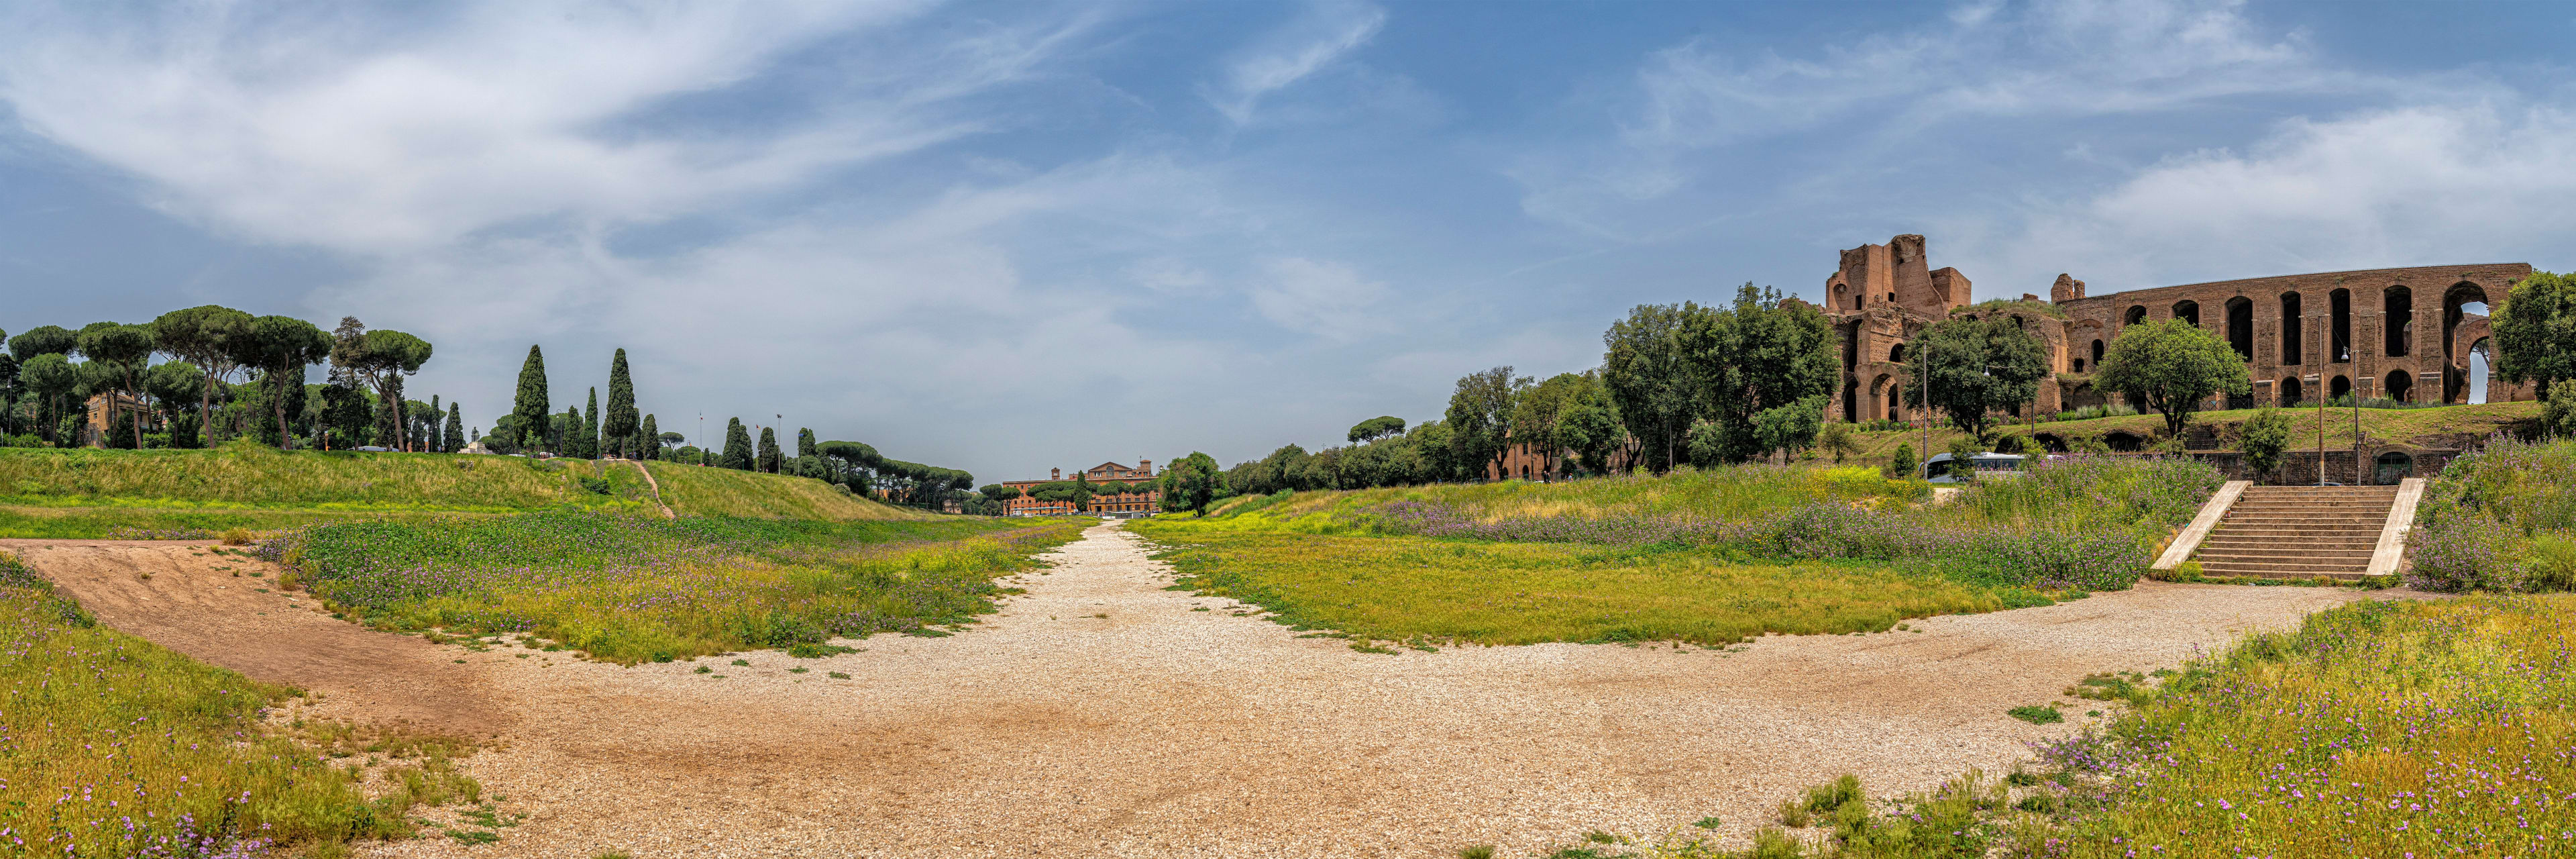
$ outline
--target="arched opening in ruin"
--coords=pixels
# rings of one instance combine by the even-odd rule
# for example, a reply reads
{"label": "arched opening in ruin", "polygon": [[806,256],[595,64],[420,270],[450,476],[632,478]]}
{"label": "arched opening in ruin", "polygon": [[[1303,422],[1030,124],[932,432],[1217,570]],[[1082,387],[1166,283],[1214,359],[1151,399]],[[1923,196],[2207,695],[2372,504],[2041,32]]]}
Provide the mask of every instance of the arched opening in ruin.
{"label": "arched opening in ruin", "polygon": [[2137,452],[2144,449],[2146,442],[2144,437],[2134,433],[2122,430],[2108,432],[2103,438],[2106,444],[2115,452]]}
{"label": "arched opening in ruin", "polygon": [[1843,363],[1846,368],[1857,368],[1860,342],[1862,336],[1859,322],[1855,321],[1845,326],[1842,331],[1843,339]]}
{"label": "arched opening in ruin", "polygon": [[1870,405],[1869,412],[1872,419],[1896,420],[1896,408],[1892,396],[1891,375],[1881,374],[1875,378],[1869,387]]}
{"label": "arched opening in ruin", "polygon": [[2100,339],[2095,339],[2091,342],[2090,351],[2092,362],[2098,367],[2102,360],[2105,353],[2105,342]]}
{"label": "arched opening in ruin", "polygon": [[1901,364],[1905,361],[1904,350],[1904,344],[1900,343],[1891,347],[1887,359],[1889,363]]}
{"label": "arched opening in ruin", "polygon": [[2386,289],[2383,296],[2383,311],[2384,355],[2388,357],[2402,357],[2410,354],[2413,329],[2411,290],[2403,286],[2393,286]]}
{"label": "arched opening in ruin", "polygon": [[2196,301],[2185,300],[2176,303],[2172,308],[2173,318],[2185,321],[2194,326],[2198,326],[2200,322],[2199,317],[2200,313],[2199,306]]}
{"label": "arched opening in ruin", "polygon": [[1890,385],[1888,392],[1888,419],[1901,421],[1906,419],[1906,413],[1903,408],[1902,385]]}
{"label": "arched opening in ruin", "polygon": [[2398,451],[2391,451],[2380,454],[2374,461],[2374,468],[2370,483],[2377,485],[2391,485],[2400,483],[2406,478],[2412,476],[2413,461],[2411,455]]}
{"label": "arched opening in ruin", "polygon": [[2460,347],[2456,342],[2459,326],[2472,319],[2488,315],[2487,295],[2482,288],[2472,283],[2462,282],[2453,285],[2444,293],[2442,337],[2445,385],[2442,399],[2444,403],[2483,402],[2483,368],[2470,366],[2479,362],[2474,349],[2469,354],[2458,354]]}
{"label": "arched opening in ruin", "polygon": [[1842,389],[1843,421],[1856,424],[1859,420],[1859,405],[1857,401],[1858,389],[1856,378],[1847,375]]}
{"label": "arched opening in ruin", "polygon": [[2282,365],[2300,365],[2303,355],[2301,308],[2301,296],[2295,292],[2287,292],[2280,297],[2280,353],[2278,363]]}
{"label": "arched opening in ruin", "polygon": [[2351,380],[2347,377],[2342,375],[2336,375],[2329,381],[2327,397],[2330,401],[2348,396],[2351,392],[2352,386]]}
{"label": "arched opening in ruin", "polygon": [[2068,449],[2068,444],[2063,437],[2055,433],[2041,432],[2033,435],[2031,439],[2049,453],[2065,453]]}
{"label": "arched opening in ruin", "polygon": [[2229,299],[2225,304],[2227,339],[2242,361],[2252,362],[2254,352],[2254,323],[2253,304],[2249,299],[2240,296]]}
{"label": "arched opening in ruin", "polygon": [[2492,381],[2492,349],[2489,338],[2481,338],[2470,346],[2466,372],[2468,394],[2464,401],[2474,404],[2493,403]]}
{"label": "arched opening in ruin", "polygon": [[2123,325],[2137,325],[2146,321],[2146,307],[2133,305],[2125,312]]}
{"label": "arched opening in ruin", "polygon": [[2401,369],[2392,371],[2385,376],[2382,397],[2399,402],[2410,402],[2410,395],[2414,375],[2409,371]]}
{"label": "arched opening in ruin", "polygon": [[2351,292],[2347,289],[2336,289],[2331,292],[2329,298],[2331,340],[2330,363],[2352,363]]}
{"label": "arched opening in ruin", "polygon": [[2298,405],[2303,399],[2303,387],[2300,378],[2296,376],[2282,378],[2277,387],[2277,404],[2285,407]]}

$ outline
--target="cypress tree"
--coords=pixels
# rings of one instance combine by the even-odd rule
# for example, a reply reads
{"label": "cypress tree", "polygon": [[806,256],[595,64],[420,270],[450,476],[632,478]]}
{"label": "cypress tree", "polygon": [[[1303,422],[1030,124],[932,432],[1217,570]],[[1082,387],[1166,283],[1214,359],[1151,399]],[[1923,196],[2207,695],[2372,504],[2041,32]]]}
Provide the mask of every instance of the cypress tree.
{"label": "cypress tree", "polygon": [[564,414],[556,417],[553,424],[550,451],[558,456],[573,457],[580,456],[578,435],[582,422],[579,406],[569,406]]}
{"label": "cypress tree", "polygon": [[456,403],[449,403],[443,434],[443,446],[441,452],[455,453],[461,450],[465,442],[463,425],[461,421],[461,411]]}
{"label": "cypress tree", "polygon": [[814,434],[810,428],[800,428],[797,445],[799,459],[818,456]]}
{"label": "cypress tree", "polygon": [[638,429],[638,418],[626,352],[620,347],[614,354],[609,383],[609,402],[601,429],[604,440],[608,446],[608,453],[629,458],[647,458],[641,448],[633,447]]}
{"label": "cypress tree", "polygon": [[424,452],[440,453],[445,451],[445,436],[441,431],[442,427],[438,420],[442,412],[440,405],[440,396],[434,394],[430,403],[429,416],[425,427]]}
{"label": "cypress tree", "polygon": [[639,432],[636,438],[637,445],[634,449],[638,458],[652,460],[662,459],[658,428],[655,416],[648,414],[643,416]]}
{"label": "cypress tree", "polygon": [[776,442],[774,428],[764,427],[761,432],[759,444],[759,471],[774,474],[779,472],[781,451]]}
{"label": "cypress tree", "polygon": [[598,403],[597,388],[589,388],[589,396],[587,409],[584,415],[584,421],[580,429],[582,450],[580,456],[587,459],[598,459],[601,453],[601,415]]}
{"label": "cypress tree", "polygon": [[720,463],[722,467],[738,470],[750,470],[754,467],[753,452],[750,437],[738,418],[729,418],[724,446]]}
{"label": "cypress tree", "polygon": [[520,418],[518,424],[525,432],[527,437],[516,441],[526,448],[552,447],[545,439],[551,416],[545,367],[540,347],[532,344],[519,376],[513,413]]}

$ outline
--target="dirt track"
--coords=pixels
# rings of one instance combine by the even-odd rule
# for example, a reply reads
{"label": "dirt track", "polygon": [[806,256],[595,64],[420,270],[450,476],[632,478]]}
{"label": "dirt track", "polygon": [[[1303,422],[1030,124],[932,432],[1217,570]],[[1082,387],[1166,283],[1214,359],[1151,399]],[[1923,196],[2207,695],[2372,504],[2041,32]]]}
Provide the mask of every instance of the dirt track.
{"label": "dirt track", "polygon": [[325,711],[503,735],[508,748],[472,758],[469,769],[529,820],[497,845],[469,849],[439,838],[368,847],[376,856],[586,856],[609,848],[646,856],[1446,856],[1464,844],[1495,843],[1516,857],[1595,828],[1650,836],[1714,813],[1741,836],[1787,793],[1850,770],[1881,794],[1928,788],[1972,765],[1994,769],[2022,756],[2022,742],[2074,728],[2025,726],[2002,710],[2045,700],[2087,672],[2164,666],[2249,628],[2276,626],[2361,595],[2348,590],[2152,584],[2054,607],[1916,622],[1924,632],[1764,639],[1744,653],[1568,644],[1373,655],[1225,611],[1231,602],[1160,590],[1169,574],[1143,557],[1133,536],[1105,525],[1066,549],[1052,573],[1021,578],[1030,591],[971,632],[940,640],[877,636],[860,653],[803,661],[770,651],[729,659],[623,668],[510,650],[476,653],[363,630],[253,591],[215,564],[246,565],[190,546],[5,542],[112,624],[254,676],[326,691]]}

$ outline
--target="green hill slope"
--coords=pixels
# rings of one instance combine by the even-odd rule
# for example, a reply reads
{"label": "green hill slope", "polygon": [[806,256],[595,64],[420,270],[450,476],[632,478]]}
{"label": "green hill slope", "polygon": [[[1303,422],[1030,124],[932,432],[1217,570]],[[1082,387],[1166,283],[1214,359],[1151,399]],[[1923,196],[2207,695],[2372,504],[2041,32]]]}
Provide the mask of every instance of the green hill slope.
{"label": "green hill slope", "polygon": [[[635,464],[472,455],[282,451],[246,444],[214,450],[94,450],[0,449],[0,538],[197,538],[235,528],[259,531],[354,519],[462,514],[504,514],[569,509],[609,512],[656,512],[653,490]],[[666,503],[681,516],[736,516],[843,521],[918,519],[929,515],[847,495],[812,479],[653,463]]]}

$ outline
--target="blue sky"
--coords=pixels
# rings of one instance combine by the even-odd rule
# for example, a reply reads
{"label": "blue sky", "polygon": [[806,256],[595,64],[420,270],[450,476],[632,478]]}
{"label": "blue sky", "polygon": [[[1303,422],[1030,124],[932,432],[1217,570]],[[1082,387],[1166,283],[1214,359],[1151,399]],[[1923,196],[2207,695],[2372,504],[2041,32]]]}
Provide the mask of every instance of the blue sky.
{"label": "blue sky", "polygon": [[250,4],[10,3],[0,28],[0,328],[126,320],[203,302],[416,332],[439,350],[409,391],[459,398],[472,425],[503,412],[527,344],[545,345],[559,408],[605,380],[610,349],[630,350],[642,407],[681,433],[734,416],[871,442],[894,457],[965,468],[987,481],[1201,449],[1231,463],[1291,441],[1318,447],[1370,415],[1436,418],[1456,377],[1498,363],[1538,376],[1594,366],[1607,324],[1635,303],[1723,299],[1746,280],[1812,296],[1842,249],[1913,231],[1987,297],[2042,293],[2060,271],[2088,280],[2092,293],[2232,277],[2401,265],[2513,260],[2564,271],[2576,218],[2576,84],[2560,58],[2576,19],[2566,5],[2168,2],[1895,4],[1535,3]]}

